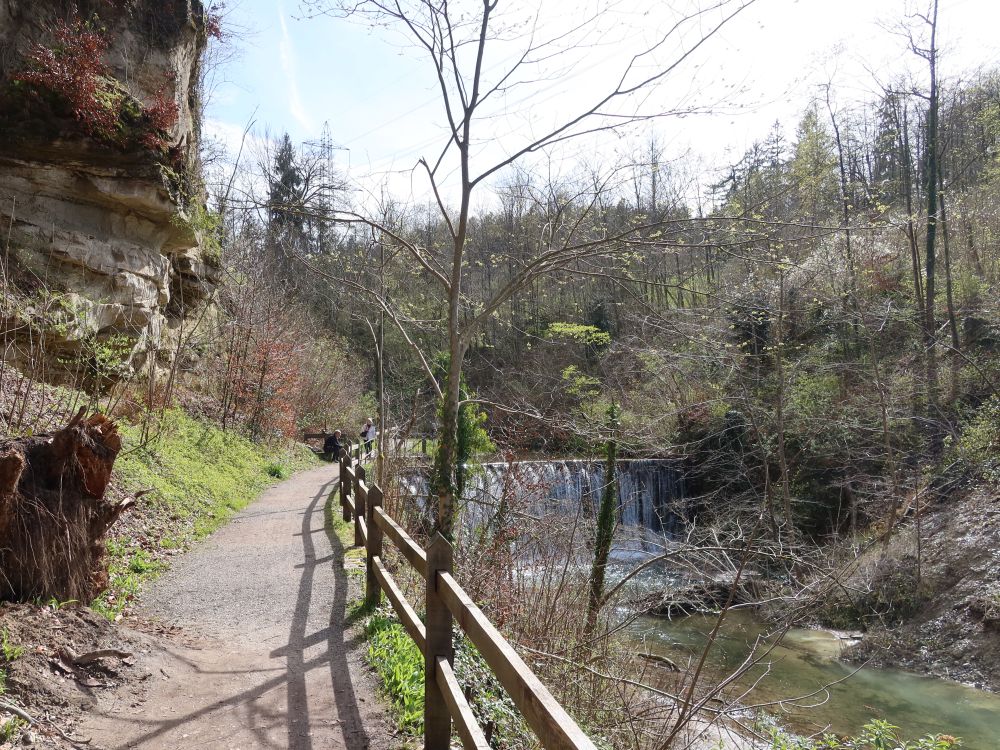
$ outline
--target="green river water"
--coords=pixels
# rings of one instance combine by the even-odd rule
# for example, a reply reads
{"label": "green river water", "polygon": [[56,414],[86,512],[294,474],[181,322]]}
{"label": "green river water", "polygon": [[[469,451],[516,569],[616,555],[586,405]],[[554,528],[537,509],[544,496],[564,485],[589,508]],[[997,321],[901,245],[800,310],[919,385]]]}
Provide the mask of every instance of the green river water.
{"label": "green river water", "polygon": [[[827,692],[803,701],[812,707],[774,706],[766,709],[784,725],[805,736],[827,728],[839,734],[853,734],[871,718],[882,718],[900,727],[904,737],[911,740],[929,733],[961,736],[965,750],[997,750],[1000,746],[1000,696],[953,682],[890,669],[863,668],[844,681],[831,686]],[[740,681],[743,689],[768,672],[742,703],[753,704],[802,696],[851,675],[858,667],[837,660],[844,642],[833,633],[819,630],[793,629],[784,636],[780,645]],[[638,650],[671,658],[680,665],[698,657],[715,618],[694,616],[673,621],[646,616],[632,626],[630,634]],[[746,612],[732,612],[709,658],[710,668],[717,674],[731,671],[743,662],[757,638],[763,634],[762,625]]]}

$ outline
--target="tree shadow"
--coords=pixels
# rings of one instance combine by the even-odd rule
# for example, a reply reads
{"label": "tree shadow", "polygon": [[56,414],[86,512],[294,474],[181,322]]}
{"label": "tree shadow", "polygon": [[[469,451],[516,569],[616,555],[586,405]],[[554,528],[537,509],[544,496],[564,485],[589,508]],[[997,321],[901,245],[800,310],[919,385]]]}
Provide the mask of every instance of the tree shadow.
{"label": "tree shadow", "polygon": [[[212,703],[170,719],[150,719],[132,716],[127,722],[146,726],[148,731],[115,746],[119,748],[163,747],[155,741],[176,729],[220,710],[241,709],[247,711],[242,725],[255,736],[254,747],[295,750],[315,750],[310,731],[310,710],[307,677],[311,671],[327,667],[338,716],[314,717],[319,724],[336,719],[343,736],[341,747],[351,750],[368,750],[370,740],[360,713],[347,655],[349,650],[357,644],[357,638],[346,638],[349,577],[343,566],[344,548],[334,530],[326,500],[340,484],[335,477],[324,484],[302,512],[301,534],[304,561],[296,566],[301,572],[287,644],[268,653],[270,659],[285,657],[285,665],[251,670],[241,669],[207,670],[182,654],[170,649],[163,650],[199,674],[234,675],[278,673],[251,688],[231,695],[221,694]],[[332,604],[326,626],[316,632],[308,633],[310,607],[314,604],[317,569],[324,565],[331,565],[333,592]],[[287,701],[285,712],[276,711],[261,700],[281,685],[286,685]],[[325,530],[332,554],[317,558],[315,534]],[[280,745],[268,732],[284,722],[287,742]],[[325,653],[306,659],[306,650],[321,644],[326,644]],[[115,721],[121,720],[108,712],[93,711]],[[329,587],[331,579],[325,575],[319,584]],[[318,529],[312,526],[317,521],[323,525]]]}

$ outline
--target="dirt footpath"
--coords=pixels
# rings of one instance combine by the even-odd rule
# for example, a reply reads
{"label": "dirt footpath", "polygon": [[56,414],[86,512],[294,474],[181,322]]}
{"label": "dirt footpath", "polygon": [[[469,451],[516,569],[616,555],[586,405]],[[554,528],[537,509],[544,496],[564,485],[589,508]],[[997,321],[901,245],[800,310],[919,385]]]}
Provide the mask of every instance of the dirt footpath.
{"label": "dirt footpath", "polygon": [[303,473],[271,489],[216,534],[177,561],[173,568],[146,591],[138,615],[174,635],[149,640],[149,652],[138,655],[148,675],[140,694],[121,694],[86,713],[74,734],[92,738],[91,747],[115,750],[128,748],[250,750],[260,748],[303,750],[386,748],[396,745],[361,658],[362,642],[344,623],[349,590],[339,540],[326,530],[324,510],[327,497],[336,484],[336,468],[326,467]]}

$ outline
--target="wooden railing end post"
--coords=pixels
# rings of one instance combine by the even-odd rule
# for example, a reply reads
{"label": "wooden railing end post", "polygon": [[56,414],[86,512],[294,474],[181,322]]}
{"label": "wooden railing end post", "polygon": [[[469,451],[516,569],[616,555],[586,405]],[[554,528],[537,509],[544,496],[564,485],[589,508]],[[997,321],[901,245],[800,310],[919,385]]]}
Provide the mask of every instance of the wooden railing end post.
{"label": "wooden railing end post", "polygon": [[348,502],[351,492],[350,484],[347,480],[347,469],[350,465],[350,458],[348,452],[342,448],[340,452],[339,461],[340,486],[341,494],[342,518],[345,522],[351,521],[351,516]]}

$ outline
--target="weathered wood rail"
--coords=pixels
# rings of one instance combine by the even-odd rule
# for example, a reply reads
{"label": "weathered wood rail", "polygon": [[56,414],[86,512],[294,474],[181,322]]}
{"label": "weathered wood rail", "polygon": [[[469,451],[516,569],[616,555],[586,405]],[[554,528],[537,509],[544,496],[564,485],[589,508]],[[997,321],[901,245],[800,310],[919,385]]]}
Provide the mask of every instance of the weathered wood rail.
{"label": "weathered wood rail", "polygon": [[[425,657],[425,750],[449,750],[453,724],[466,750],[487,750],[490,746],[469,705],[453,671],[452,627],[456,621],[478,650],[539,739],[541,746],[551,750],[596,750],[590,740],[452,576],[452,546],[439,532],[425,551],[383,509],[383,492],[376,484],[369,484],[358,458],[346,451],[340,458],[340,499],[344,520],[354,523],[355,545],[366,549],[366,603],[373,606],[380,602],[383,591],[406,630]],[[422,622],[413,606],[406,598],[382,559],[386,538],[396,547],[407,562],[425,579],[425,618]]]}

